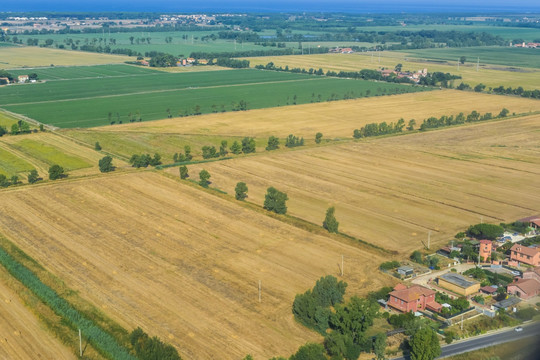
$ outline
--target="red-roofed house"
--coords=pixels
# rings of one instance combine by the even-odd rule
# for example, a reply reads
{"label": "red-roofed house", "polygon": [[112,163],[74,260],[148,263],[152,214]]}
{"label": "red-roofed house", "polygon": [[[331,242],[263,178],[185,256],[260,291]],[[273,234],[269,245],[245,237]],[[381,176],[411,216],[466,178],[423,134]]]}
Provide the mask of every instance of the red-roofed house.
{"label": "red-roofed house", "polygon": [[529,226],[530,227],[534,229],[540,229],[540,215],[535,215],[537,216],[533,216],[525,218],[518,220],[518,222],[527,223]]}
{"label": "red-roofed house", "polygon": [[489,259],[491,259],[492,247],[492,241],[488,240],[480,240],[479,249],[479,255],[481,259],[482,257],[482,261],[486,262]]}
{"label": "red-roofed house", "polygon": [[401,284],[400,284],[395,287],[393,291],[388,294],[390,295],[387,305],[402,312],[408,312],[428,309],[439,312],[443,306],[435,301],[435,291],[419,285],[414,285],[408,288]]}
{"label": "red-roofed house", "polygon": [[520,262],[534,266],[540,266],[540,248],[531,248],[518,244],[514,244],[510,250],[511,251],[510,258],[512,260]]}
{"label": "red-roofed house", "polygon": [[527,299],[540,294],[540,267],[533,268],[535,269],[525,271],[522,276],[522,278],[515,278],[514,282],[507,286],[507,291],[509,294],[513,294],[523,299]]}

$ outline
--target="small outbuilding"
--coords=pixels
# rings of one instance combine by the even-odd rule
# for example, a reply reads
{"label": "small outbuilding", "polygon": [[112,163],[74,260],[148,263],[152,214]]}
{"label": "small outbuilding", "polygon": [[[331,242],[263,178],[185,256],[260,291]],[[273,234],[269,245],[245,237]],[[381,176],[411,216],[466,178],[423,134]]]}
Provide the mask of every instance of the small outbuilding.
{"label": "small outbuilding", "polygon": [[408,266],[402,266],[397,269],[397,273],[404,276],[409,276],[414,274],[414,270],[412,267]]}
{"label": "small outbuilding", "polygon": [[439,276],[438,281],[438,285],[462,296],[467,296],[475,293],[479,291],[480,287],[480,283],[466,279],[466,278],[459,274],[450,272]]}

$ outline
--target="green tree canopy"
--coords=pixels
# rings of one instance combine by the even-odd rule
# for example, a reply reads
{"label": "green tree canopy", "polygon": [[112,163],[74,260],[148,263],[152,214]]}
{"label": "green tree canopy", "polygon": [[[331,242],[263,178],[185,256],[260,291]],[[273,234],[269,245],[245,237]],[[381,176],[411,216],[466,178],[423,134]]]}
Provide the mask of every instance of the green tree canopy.
{"label": "green tree canopy", "polygon": [[187,179],[185,178],[189,177],[188,170],[187,166],[184,165],[179,168],[180,176],[181,179]]}
{"label": "green tree canopy", "polygon": [[279,140],[278,138],[274,136],[270,136],[268,139],[268,144],[266,148],[267,151],[279,149]]}
{"label": "green tree canopy", "polygon": [[334,213],[335,213],[335,207],[331,207],[327,209],[325,220],[323,222],[323,227],[331,233],[338,233],[338,231],[339,223],[335,217]]}
{"label": "green tree canopy", "polygon": [[238,182],[235,188],[235,196],[236,200],[244,200],[247,196],[248,188],[245,182]]}
{"label": "green tree canopy", "polygon": [[95,145],[95,150],[97,151],[101,151],[102,149],[102,148],[99,142],[96,142]]}
{"label": "green tree canopy", "polygon": [[114,167],[112,163],[112,157],[108,155],[99,160],[99,164],[98,162],[100,172],[104,173],[106,172],[110,172],[114,170]]}
{"label": "green tree canopy", "polygon": [[287,211],[286,201],[288,200],[287,194],[282,192],[278,190],[273,187],[267,188],[267,190],[263,207],[267,210],[272,211],[278,214],[285,214]]}
{"label": "green tree canopy", "polygon": [[385,352],[387,344],[387,338],[386,334],[382,333],[378,333],[375,337],[373,345],[373,349],[376,356],[377,360],[385,360]]}
{"label": "green tree canopy", "polygon": [[307,343],[299,348],[297,352],[288,359],[291,360],[326,360],[325,351],[324,347],[320,344],[312,343]]}
{"label": "green tree canopy", "polygon": [[412,360],[432,360],[441,355],[441,350],[438,337],[436,333],[432,329],[428,327],[424,327],[416,332],[412,337],[409,343],[411,350],[410,354]]}
{"label": "green tree canopy", "polygon": [[64,173],[64,169],[60,166],[55,164],[50,167],[48,173],[49,171],[49,178],[50,180],[54,180],[59,179],[65,176]]}
{"label": "green tree canopy", "polygon": [[203,169],[203,170],[200,171],[199,176],[200,180],[199,181],[199,185],[203,187],[207,188],[210,182],[209,181],[209,180],[211,176],[209,172]]}
{"label": "green tree canopy", "polygon": [[320,132],[317,132],[315,138],[315,142],[318,144],[320,144],[322,140],[323,136],[324,135]]}
{"label": "green tree canopy", "polygon": [[477,224],[469,227],[467,231],[467,235],[475,238],[482,239],[494,240],[498,237],[502,236],[504,232],[504,228],[498,225],[483,223],[481,224]]}
{"label": "green tree canopy", "polygon": [[36,169],[32,169],[34,170],[31,170],[28,176],[28,181],[31,185],[39,180],[39,175]]}
{"label": "green tree canopy", "polygon": [[256,151],[256,143],[254,139],[255,138],[245,137],[242,141],[242,152],[246,154],[248,153],[252,153]]}
{"label": "green tree canopy", "polygon": [[241,153],[242,151],[242,146],[238,141],[234,141],[230,148],[230,150],[233,154],[237,155]]}

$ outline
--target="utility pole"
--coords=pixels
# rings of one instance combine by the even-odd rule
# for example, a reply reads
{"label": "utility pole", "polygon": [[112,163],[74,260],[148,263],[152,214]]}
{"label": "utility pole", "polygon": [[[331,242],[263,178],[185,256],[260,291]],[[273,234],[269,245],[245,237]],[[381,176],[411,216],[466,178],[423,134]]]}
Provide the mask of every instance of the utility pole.
{"label": "utility pole", "polygon": [[261,280],[259,280],[258,287],[258,295],[259,303],[261,303]]}
{"label": "utility pole", "polygon": [[82,359],[82,341],[81,330],[79,327],[79,338],[80,352],[80,356]]}
{"label": "utility pole", "polygon": [[461,330],[463,330],[463,313],[461,316]]}

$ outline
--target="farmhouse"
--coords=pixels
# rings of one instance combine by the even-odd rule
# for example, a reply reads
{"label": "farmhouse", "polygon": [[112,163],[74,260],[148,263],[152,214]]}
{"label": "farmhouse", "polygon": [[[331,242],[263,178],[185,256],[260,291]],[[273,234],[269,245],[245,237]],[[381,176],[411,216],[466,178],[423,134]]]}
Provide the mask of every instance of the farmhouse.
{"label": "farmhouse", "polygon": [[537,216],[526,217],[528,218],[519,219],[518,222],[525,223],[527,223],[529,227],[534,228],[532,229],[536,230],[540,229],[540,215],[535,215]]}
{"label": "farmhouse", "polygon": [[28,81],[29,80],[29,76],[27,75],[19,75],[18,78],[18,82],[20,83],[24,83]]}
{"label": "farmhouse", "polygon": [[393,291],[389,293],[390,296],[387,305],[401,312],[408,312],[428,309],[439,312],[443,306],[435,301],[435,291],[419,285],[414,285],[409,288],[402,284],[398,284]]}
{"label": "farmhouse", "polygon": [[8,83],[10,83],[9,78],[5,77],[0,77],[0,85],[10,84]]}
{"label": "farmhouse", "polygon": [[489,260],[487,259],[491,259],[492,247],[492,241],[488,240],[480,240],[479,249],[479,257],[485,262]]}
{"label": "farmhouse", "polygon": [[540,294],[540,266],[530,270],[528,270],[523,273],[522,278],[515,277],[514,282],[507,286],[507,293],[515,295],[523,299],[527,299]]}
{"label": "farmhouse", "polygon": [[519,244],[514,244],[510,250],[511,251],[510,258],[511,260],[515,261],[534,266],[540,266],[540,248],[533,248],[524,246]]}
{"label": "farmhouse", "polygon": [[452,291],[458,294],[463,296],[467,296],[472,294],[478,292],[480,288],[480,283],[468,280],[466,278],[459,274],[449,272],[442,275],[438,278],[438,284],[442,287]]}

